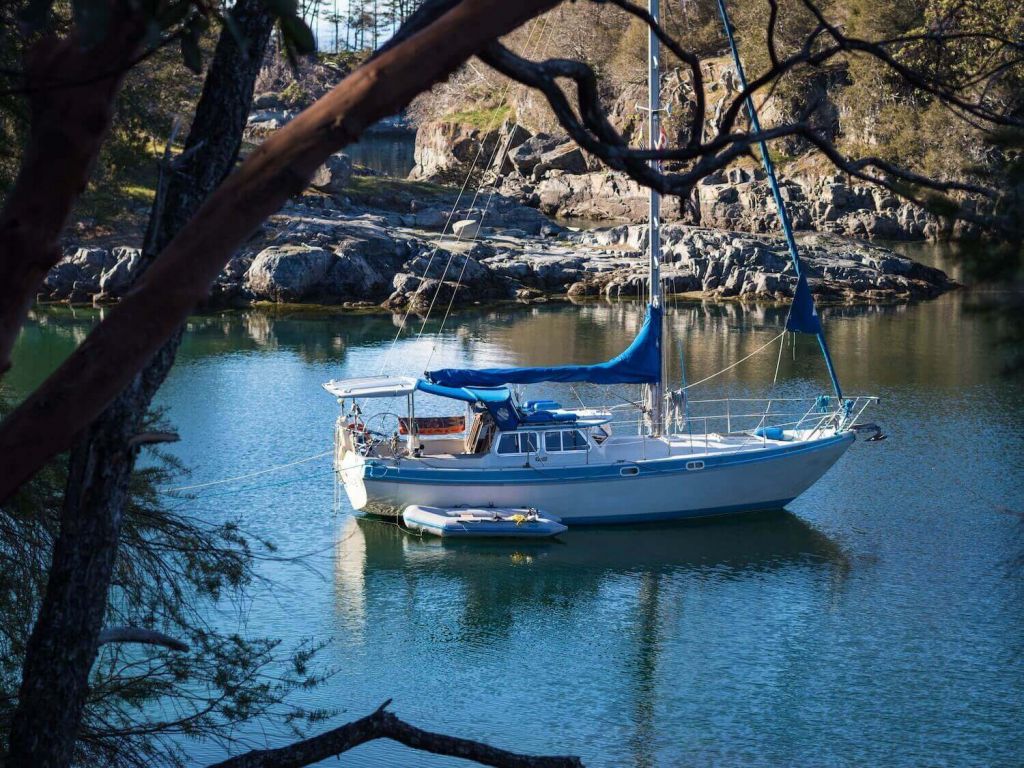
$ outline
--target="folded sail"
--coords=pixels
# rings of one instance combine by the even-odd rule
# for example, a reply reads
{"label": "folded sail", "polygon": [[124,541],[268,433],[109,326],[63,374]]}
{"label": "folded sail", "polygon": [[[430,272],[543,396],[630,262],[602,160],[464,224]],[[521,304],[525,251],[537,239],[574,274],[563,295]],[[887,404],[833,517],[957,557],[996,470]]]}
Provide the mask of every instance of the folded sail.
{"label": "folded sail", "polygon": [[820,321],[806,277],[801,273],[798,279],[797,286],[786,324],[786,329],[791,332],[798,332],[817,335],[822,334],[823,330]]}
{"label": "folded sail", "polygon": [[427,372],[426,377],[433,383],[448,387],[494,387],[509,384],[526,384],[546,382],[582,382],[596,384],[638,384],[659,382],[661,374],[661,307],[648,306],[646,318],[640,331],[628,348],[616,357],[605,362],[589,365],[572,365],[520,368],[464,369],[444,369]]}

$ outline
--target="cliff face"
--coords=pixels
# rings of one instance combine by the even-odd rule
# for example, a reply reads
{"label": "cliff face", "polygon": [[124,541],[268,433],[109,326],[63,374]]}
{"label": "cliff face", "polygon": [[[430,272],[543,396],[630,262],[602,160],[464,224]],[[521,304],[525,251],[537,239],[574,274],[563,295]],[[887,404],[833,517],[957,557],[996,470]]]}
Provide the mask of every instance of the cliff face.
{"label": "cliff face", "polygon": [[[522,140],[526,131],[522,131],[498,175],[489,178],[502,193],[549,216],[611,222],[645,222],[648,214],[648,191],[622,173],[602,169],[566,138],[538,134]],[[870,239],[915,240],[966,236],[973,233],[961,224],[949,230],[934,216],[880,188],[858,183],[839,173],[804,173],[780,180],[782,194],[795,229]],[[760,169],[735,168],[704,178],[688,201],[670,196],[663,201],[663,219],[727,230],[757,233],[779,231],[778,215],[765,175]],[[460,182],[478,154],[478,171],[508,138],[501,130],[486,131],[445,122],[423,125],[417,135],[415,179]]]}
{"label": "cliff face", "polygon": [[[604,168],[600,162],[580,151],[568,138],[520,128],[500,171],[488,178],[502,193],[555,217],[614,222],[642,222],[648,217],[648,191],[624,175]],[[909,240],[955,238],[975,234],[961,224],[947,230],[939,219],[885,191],[836,173],[825,161],[811,159],[812,148],[804,139],[792,138],[771,145],[786,156],[780,172],[783,195],[796,229],[874,239]],[[667,197],[662,204],[664,220],[751,233],[778,231],[778,215],[764,173],[747,158],[743,165],[704,179],[688,200]],[[460,124],[451,117],[422,123],[417,134],[414,178],[462,183],[469,165],[479,153],[479,169],[506,138],[503,129],[484,130]],[[847,85],[848,74],[840,67],[807,79],[799,93],[788,97],[774,95],[758,107],[765,126],[780,125],[797,118],[808,121],[821,133],[838,140],[843,111],[836,99]],[[734,71],[725,56],[703,60],[708,99],[704,137],[715,136],[723,113],[738,93]],[[644,121],[636,107],[646,89],[640,84],[624,85],[608,108],[609,119],[633,147],[643,141]],[[663,101],[672,107],[666,115],[666,131],[674,144],[687,141],[690,90],[676,71],[662,79]]]}
{"label": "cliff face", "polygon": [[416,134],[414,158],[416,164],[409,177],[414,180],[445,181],[455,181],[458,176],[463,176],[476,161],[476,167],[481,168],[489,161],[499,139],[500,130],[483,128],[456,122],[438,121],[421,125]]}
{"label": "cliff face", "polygon": [[[918,240],[970,236],[972,231],[960,222],[951,229],[945,227],[936,217],[876,186],[853,183],[850,178],[841,174],[819,175],[794,176],[780,180],[781,192],[795,230],[829,233],[868,239],[899,240]],[[700,223],[704,226],[758,233],[780,230],[780,225],[775,203],[763,171],[732,170],[705,178],[697,189]]]}

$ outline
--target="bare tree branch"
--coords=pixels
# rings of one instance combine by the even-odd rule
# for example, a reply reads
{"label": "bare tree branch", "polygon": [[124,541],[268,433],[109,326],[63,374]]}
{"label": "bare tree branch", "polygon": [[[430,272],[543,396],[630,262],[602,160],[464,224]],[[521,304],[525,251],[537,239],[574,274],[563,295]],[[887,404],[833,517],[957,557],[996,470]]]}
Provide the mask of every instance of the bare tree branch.
{"label": "bare tree branch", "polygon": [[562,756],[530,756],[499,749],[480,742],[422,730],[400,719],[386,709],[391,703],[389,699],[370,715],[308,739],[275,749],[253,751],[213,765],[208,768],[300,768],[343,753],[369,741],[386,738],[417,750],[469,760],[485,765],[501,768],[580,768],[583,764],[578,757]]}
{"label": "bare tree branch", "polygon": [[[852,159],[844,156],[830,139],[813,129],[805,117],[799,121],[757,133],[733,131],[733,127],[748,98],[765,87],[777,85],[782,76],[800,67],[817,67],[854,50],[875,57],[912,86],[929,92],[945,104],[989,125],[1023,125],[1020,119],[995,113],[981,102],[973,103],[959,97],[947,99],[950,89],[898,62],[883,45],[846,37],[818,11],[814,14],[819,23],[805,39],[799,52],[780,60],[776,51],[777,6],[773,1],[768,23],[768,42],[772,67],[737,94],[723,115],[717,135],[709,141],[693,143],[694,130],[686,146],[651,149],[630,149],[608,121],[599,102],[595,73],[582,62],[554,59],[538,63],[522,58],[496,42],[487,47],[480,58],[506,76],[542,91],[560,124],[581,147],[642,184],[668,194],[688,195],[694,184],[707,175],[724,168],[743,155],[750,154],[756,143],[787,137],[803,137],[839,169],[856,178],[887,189],[922,207],[939,204],[948,209],[951,201],[939,199],[938,194],[956,192],[997,200],[999,191],[965,181],[934,179],[873,156]],[[1005,228],[1009,223],[962,205],[952,216],[992,229]],[[650,167],[649,160],[675,160],[694,164],[683,173],[665,173]],[[659,29],[659,40],[665,37],[650,16],[627,0],[593,0],[612,3]],[[976,35],[1019,53],[1022,45],[993,36]],[[559,80],[570,79],[576,86],[576,104],[574,109]],[[905,40],[938,39],[935,34],[891,38],[886,45],[903,45]],[[834,44],[822,47],[817,42],[824,33]],[[1006,67],[1023,64],[1023,59],[1013,59]],[[685,61],[688,57],[672,48]],[[803,0],[811,8],[811,0]]]}
{"label": "bare tree branch", "polygon": [[179,441],[180,437],[177,433],[165,431],[151,431],[136,435],[128,440],[128,446],[133,448],[145,445],[149,445]]}
{"label": "bare tree branch", "polygon": [[126,627],[112,627],[101,630],[98,636],[98,645],[114,643],[137,643],[163,646],[175,651],[186,652],[190,649],[187,643],[160,632],[144,628]]}
{"label": "bare tree branch", "polygon": [[686,50],[664,30],[662,26],[653,19],[649,12],[629,0],[594,0],[599,3],[607,2],[614,5],[641,20],[654,31],[660,42],[664,45],[678,58],[690,67],[695,104],[689,135],[688,146],[697,146],[701,141],[703,126],[706,116],[706,97],[700,59],[695,53]]}

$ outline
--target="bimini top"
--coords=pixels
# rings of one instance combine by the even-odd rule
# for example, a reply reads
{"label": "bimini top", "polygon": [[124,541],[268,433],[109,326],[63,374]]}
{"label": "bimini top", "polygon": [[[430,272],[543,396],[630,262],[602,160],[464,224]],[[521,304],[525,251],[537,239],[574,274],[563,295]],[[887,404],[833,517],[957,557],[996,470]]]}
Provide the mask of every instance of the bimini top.
{"label": "bimini top", "polygon": [[480,403],[491,413],[499,427],[504,430],[515,429],[520,422],[518,411],[511,401],[511,392],[507,387],[487,388],[453,387],[443,386],[410,376],[374,376],[330,381],[322,385],[325,390],[339,398],[373,398],[406,396],[418,391],[470,403]]}
{"label": "bimini top", "polygon": [[321,386],[331,394],[341,398],[375,398],[404,396],[419,391],[465,402],[498,403],[507,402],[511,397],[510,389],[504,387],[492,388],[474,388],[441,386],[412,376],[386,376],[382,375],[329,381]]}
{"label": "bimini top", "polygon": [[409,376],[372,376],[330,381],[322,385],[327,392],[340,398],[367,398],[396,397],[410,394],[416,390],[419,379]]}
{"label": "bimini top", "polygon": [[606,362],[589,365],[570,365],[546,367],[474,369],[443,369],[427,372],[426,376],[431,382],[448,387],[493,387],[509,384],[524,384],[546,382],[584,382],[598,384],[652,383],[659,382],[661,375],[661,308],[649,306],[643,326],[629,347],[618,356]]}

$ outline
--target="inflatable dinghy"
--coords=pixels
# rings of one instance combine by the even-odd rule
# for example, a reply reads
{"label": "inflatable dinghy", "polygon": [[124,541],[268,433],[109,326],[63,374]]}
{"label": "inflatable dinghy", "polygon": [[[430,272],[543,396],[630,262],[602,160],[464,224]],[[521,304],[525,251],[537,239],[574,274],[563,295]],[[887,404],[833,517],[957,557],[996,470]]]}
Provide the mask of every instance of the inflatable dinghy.
{"label": "inflatable dinghy", "polygon": [[461,538],[483,537],[530,538],[554,537],[568,529],[557,517],[546,515],[535,509],[519,508],[477,508],[457,507],[447,508],[412,505],[405,508],[402,517],[407,527],[418,532],[442,537]]}

